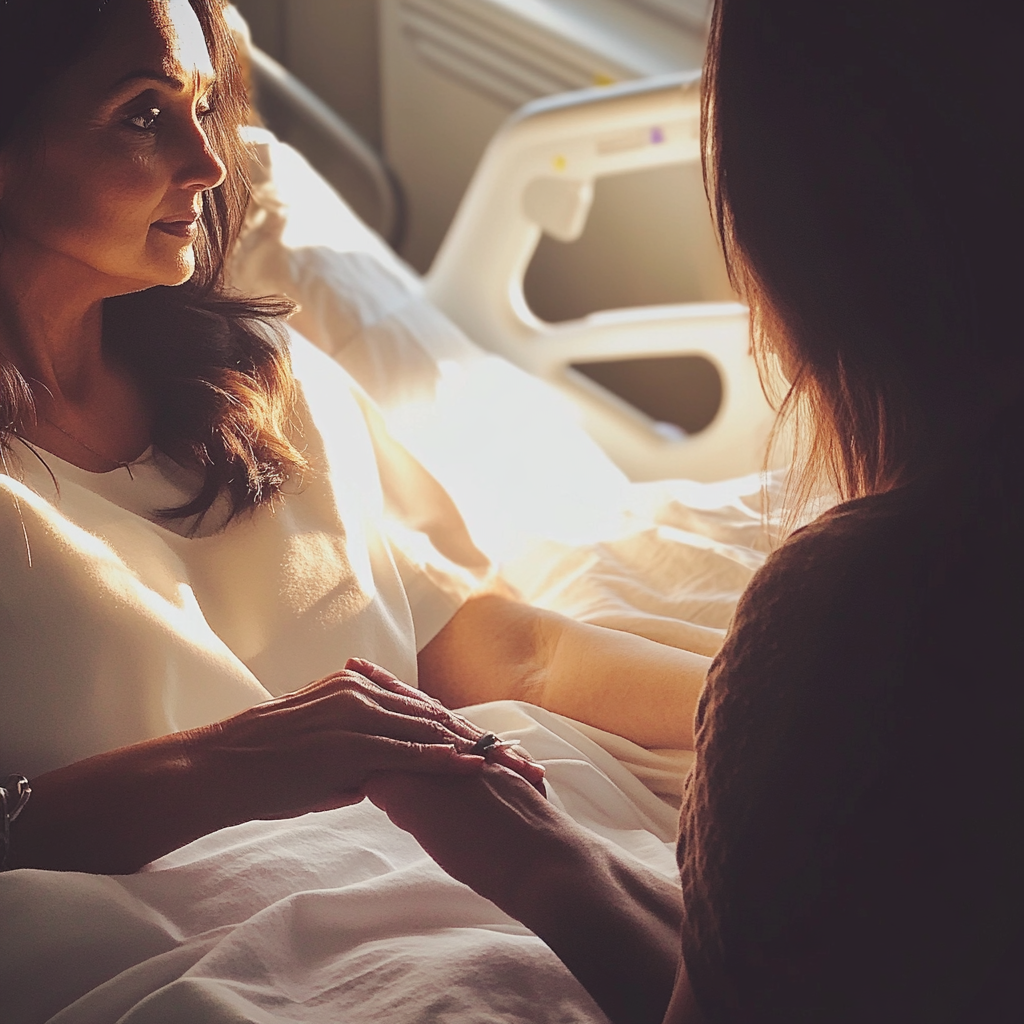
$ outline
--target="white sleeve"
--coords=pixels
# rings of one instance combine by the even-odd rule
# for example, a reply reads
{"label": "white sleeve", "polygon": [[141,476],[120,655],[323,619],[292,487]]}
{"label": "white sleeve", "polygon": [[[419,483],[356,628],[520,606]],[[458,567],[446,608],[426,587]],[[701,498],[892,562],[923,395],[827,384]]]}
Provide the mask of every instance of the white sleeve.
{"label": "white sleeve", "polygon": [[479,588],[492,569],[490,560],[476,545],[457,506],[448,492],[437,480],[389,431],[379,410],[370,398],[357,387],[354,394],[366,420],[372,441],[383,494],[385,519],[382,525],[409,600],[415,628],[416,650],[421,650],[443,627],[471,594]]}

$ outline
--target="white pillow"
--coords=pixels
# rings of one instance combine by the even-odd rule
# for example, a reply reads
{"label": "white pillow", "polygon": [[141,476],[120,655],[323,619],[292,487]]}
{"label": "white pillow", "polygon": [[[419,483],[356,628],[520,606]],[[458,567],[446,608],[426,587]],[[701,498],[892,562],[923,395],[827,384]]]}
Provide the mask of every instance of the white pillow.
{"label": "white pillow", "polygon": [[531,536],[577,539],[595,536],[607,529],[609,510],[618,507],[627,480],[579,424],[575,407],[553,389],[472,342],[425,298],[420,279],[344,202],[299,153],[264,129],[251,127],[254,195],[245,229],[229,264],[229,280],[236,289],[254,295],[285,293],[300,303],[291,325],[341,364],[379,404],[393,433],[441,480],[455,498],[482,548],[498,560],[516,550]]}

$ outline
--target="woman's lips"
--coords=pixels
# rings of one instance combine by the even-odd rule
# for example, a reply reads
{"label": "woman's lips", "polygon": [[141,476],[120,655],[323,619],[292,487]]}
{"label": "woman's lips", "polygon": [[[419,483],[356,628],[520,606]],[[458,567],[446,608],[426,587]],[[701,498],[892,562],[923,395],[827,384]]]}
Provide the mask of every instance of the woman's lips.
{"label": "woman's lips", "polygon": [[180,238],[192,238],[196,235],[198,228],[198,218],[191,219],[165,220],[154,222],[152,226],[163,233]]}

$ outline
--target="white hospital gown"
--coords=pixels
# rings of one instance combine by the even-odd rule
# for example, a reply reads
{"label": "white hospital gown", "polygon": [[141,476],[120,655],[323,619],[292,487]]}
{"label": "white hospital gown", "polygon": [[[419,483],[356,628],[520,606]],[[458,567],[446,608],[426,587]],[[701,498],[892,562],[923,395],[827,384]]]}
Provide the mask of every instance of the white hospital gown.
{"label": "white hospital gown", "polygon": [[367,657],[415,685],[417,654],[459,607],[486,566],[446,493],[385,431],[374,409],[340,367],[298,336],[293,336],[293,361],[301,393],[294,417],[314,472],[303,482],[291,482],[278,505],[241,515],[219,531],[223,510],[215,506],[196,537],[179,535],[189,524],[158,525],[152,510],[181,504],[195,493],[194,478],[164,455],[151,451],[128,470],[91,474],[44,453],[45,464],[23,450],[24,483],[0,476],[0,699],[0,773],[36,774],[121,745],[216,721],[273,695],[289,692],[342,667],[349,656]]}

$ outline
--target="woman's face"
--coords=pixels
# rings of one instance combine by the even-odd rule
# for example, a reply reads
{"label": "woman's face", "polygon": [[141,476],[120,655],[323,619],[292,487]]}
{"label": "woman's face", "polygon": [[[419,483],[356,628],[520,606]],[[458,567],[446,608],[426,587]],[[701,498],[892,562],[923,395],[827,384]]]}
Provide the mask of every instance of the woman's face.
{"label": "woman's face", "polygon": [[47,93],[26,135],[0,153],[0,224],[4,254],[45,264],[105,296],[161,285],[177,285],[191,278],[195,264],[194,246],[204,193],[223,181],[224,165],[210,147],[204,129],[214,71],[199,22],[187,0],[125,0],[117,9],[106,37],[84,60],[64,74]]}

